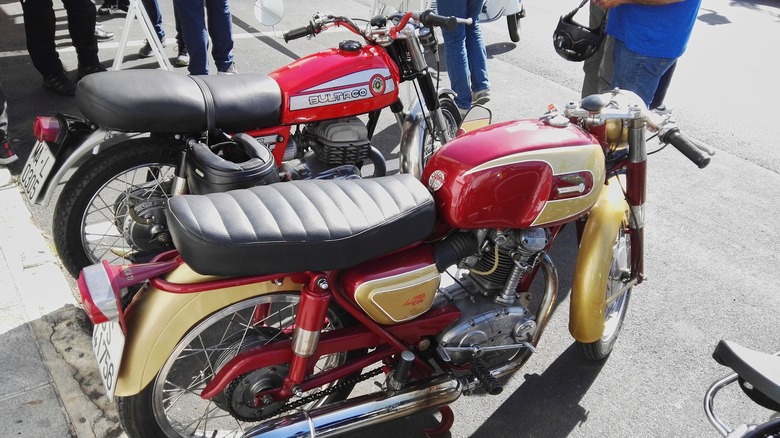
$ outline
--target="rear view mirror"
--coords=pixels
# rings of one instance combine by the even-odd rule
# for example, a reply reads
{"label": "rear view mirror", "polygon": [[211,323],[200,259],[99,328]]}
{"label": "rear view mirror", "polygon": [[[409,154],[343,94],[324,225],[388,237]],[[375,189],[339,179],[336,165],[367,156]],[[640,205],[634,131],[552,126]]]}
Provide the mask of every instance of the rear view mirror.
{"label": "rear view mirror", "polygon": [[282,0],[255,0],[254,7],[254,14],[257,20],[264,26],[274,26],[281,21],[284,13],[284,8]]}
{"label": "rear view mirror", "polygon": [[464,117],[457,135],[459,135],[490,125],[492,118],[492,112],[487,108],[481,105],[474,105],[467,113]]}

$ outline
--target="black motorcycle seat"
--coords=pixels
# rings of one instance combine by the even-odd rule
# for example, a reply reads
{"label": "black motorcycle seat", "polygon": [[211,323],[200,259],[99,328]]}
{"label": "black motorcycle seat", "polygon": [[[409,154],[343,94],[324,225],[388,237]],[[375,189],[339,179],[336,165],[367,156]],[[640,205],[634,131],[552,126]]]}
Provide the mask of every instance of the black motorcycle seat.
{"label": "black motorcycle seat", "polygon": [[203,132],[209,129],[207,108],[213,108],[213,126],[229,133],[243,132],[279,124],[281,113],[281,91],[276,81],[267,76],[250,74],[189,76],[164,70],[121,70],[91,74],[80,80],[77,87],[76,98],[78,108],[86,118],[102,127],[122,131],[135,132],[190,133]]}
{"label": "black motorcycle seat", "polygon": [[205,195],[181,195],[170,198],[166,214],[173,241],[184,261],[197,272],[205,275],[240,276],[344,269],[413,244],[431,235],[435,222],[435,208],[433,198],[425,186],[410,174],[400,174],[381,178],[345,180],[307,180],[286,182]]}
{"label": "black motorcycle seat", "polygon": [[770,354],[749,349],[731,341],[720,340],[713,354],[713,358],[720,364],[730,368],[743,379],[763,394],[775,402],[780,404],[780,356]]}

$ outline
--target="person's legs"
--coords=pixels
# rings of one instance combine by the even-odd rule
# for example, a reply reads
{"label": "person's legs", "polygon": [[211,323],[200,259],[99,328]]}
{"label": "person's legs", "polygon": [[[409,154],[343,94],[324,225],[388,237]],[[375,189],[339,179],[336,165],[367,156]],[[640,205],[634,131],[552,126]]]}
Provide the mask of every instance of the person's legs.
{"label": "person's legs", "polygon": [[658,58],[641,55],[628,49],[622,41],[616,39],[613,47],[614,67],[611,86],[631,91],[639,95],[648,106],[652,101],[658,86],[661,77],[675,60],[667,58]]}
{"label": "person's legs", "polygon": [[[583,61],[583,66],[584,78],[581,93],[581,97],[585,97],[590,95],[599,93],[599,71],[603,56],[611,56],[611,53],[606,55],[604,49],[605,43],[603,40],[600,48],[589,58]],[[594,28],[601,25],[606,16],[606,10],[590,1],[589,10],[589,27]]]}
{"label": "person's legs", "polygon": [[67,13],[69,33],[77,54],[79,68],[85,68],[99,65],[97,40],[95,35],[96,13],[95,5],[89,0],[62,0]]}
{"label": "person's legs", "polygon": [[188,68],[189,74],[194,75],[204,75],[208,74],[208,34],[206,28],[205,14],[202,0],[174,0],[174,7],[180,24],[182,37],[190,57]]}
{"label": "person's legs", "polygon": [[[463,111],[468,110],[471,106],[471,89],[469,83],[468,63],[465,44],[466,34],[466,30],[464,25],[458,25],[453,31],[446,28],[441,29],[443,34],[445,50],[445,60],[448,74],[451,86],[456,95],[455,101],[457,106]],[[466,17],[466,10],[465,3],[457,0],[438,0],[437,5],[439,15],[447,16]]]}
{"label": "person's legs", "polygon": [[666,71],[663,75],[660,80],[652,101],[648,108],[653,109],[665,109],[664,101],[667,93],[668,88],[671,82],[671,79],[677,64],[676,60]]}
{"label": "person's legs", "polygon": [[174,64],[178,67],[183,67],[189,65],[189,55],[182,34],[180,20],[176,8],[174,8],[174,15],[176,35],[175,37],[177,46],[177,57]]}
{"label": "person's legs", "polygon": [[8,126],[7,107],[7,101],[1,83],[0,85],[0,165],[6,165],[12,163],[18,159],[18,157],[13,151],[7,139]]}
{"label": "person's legs", "polygon": [[212,54],[216,67],[219,72],[225,72],[233,67],[234,59],[233,49],[234,43],[232,35],[232,18],[227,0],[205,0],[208,23],[208,29],[212,44]]}
{"label": "person's legs", "polygon": [[477,92],[489,90],[490,86],[488,78],[486,61],[487,57],[486,49],[481,30],[478,24],[478,17],[481,11],[483,2],[482,0],[466,0],[467,17],[474,19],[473,25],[465,26],[466,38],[466,51],[471,83],[471,91]]}
{"label": "person's legs", "polygon": [[162,41],[165,37],[165,33],[162,24],[162,17],[158,1],[156,0],[142,0],[142,3],[149,17],[150,21],[153,25],[155,32],[159,40]]}
{"label": "person's legs", "polygon": [[26,36],[26,46],[34,67],[39,71],[44,78],[58,74],[64,70],[56,49],[55,40],[55,28],[56,20],[52,0],[26,0],[22,2],[24,25]]}

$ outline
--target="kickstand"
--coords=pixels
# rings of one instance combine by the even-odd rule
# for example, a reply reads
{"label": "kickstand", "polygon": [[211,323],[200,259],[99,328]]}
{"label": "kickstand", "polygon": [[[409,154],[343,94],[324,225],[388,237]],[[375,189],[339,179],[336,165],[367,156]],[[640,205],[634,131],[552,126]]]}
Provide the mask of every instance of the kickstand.
{"label": "kickstand", "polygon": [[449,432],[454,422],[454,414],[450,407],[446,405],[438,409],[442,417],[438,426],[433,428],[424,430],[426,437],[431,438],[435,438],[445,434]]}

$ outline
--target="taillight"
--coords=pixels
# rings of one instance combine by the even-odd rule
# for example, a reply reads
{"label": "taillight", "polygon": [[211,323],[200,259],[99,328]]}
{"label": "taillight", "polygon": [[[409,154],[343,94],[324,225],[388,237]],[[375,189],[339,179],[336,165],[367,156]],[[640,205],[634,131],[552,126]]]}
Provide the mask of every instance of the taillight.
{"label": "taillight", "polygon": [[61,132],[61,125],[59,120],[55,117],[38,116],[34,123],[34,135],[36,139],[42,142],[56,142]]}

